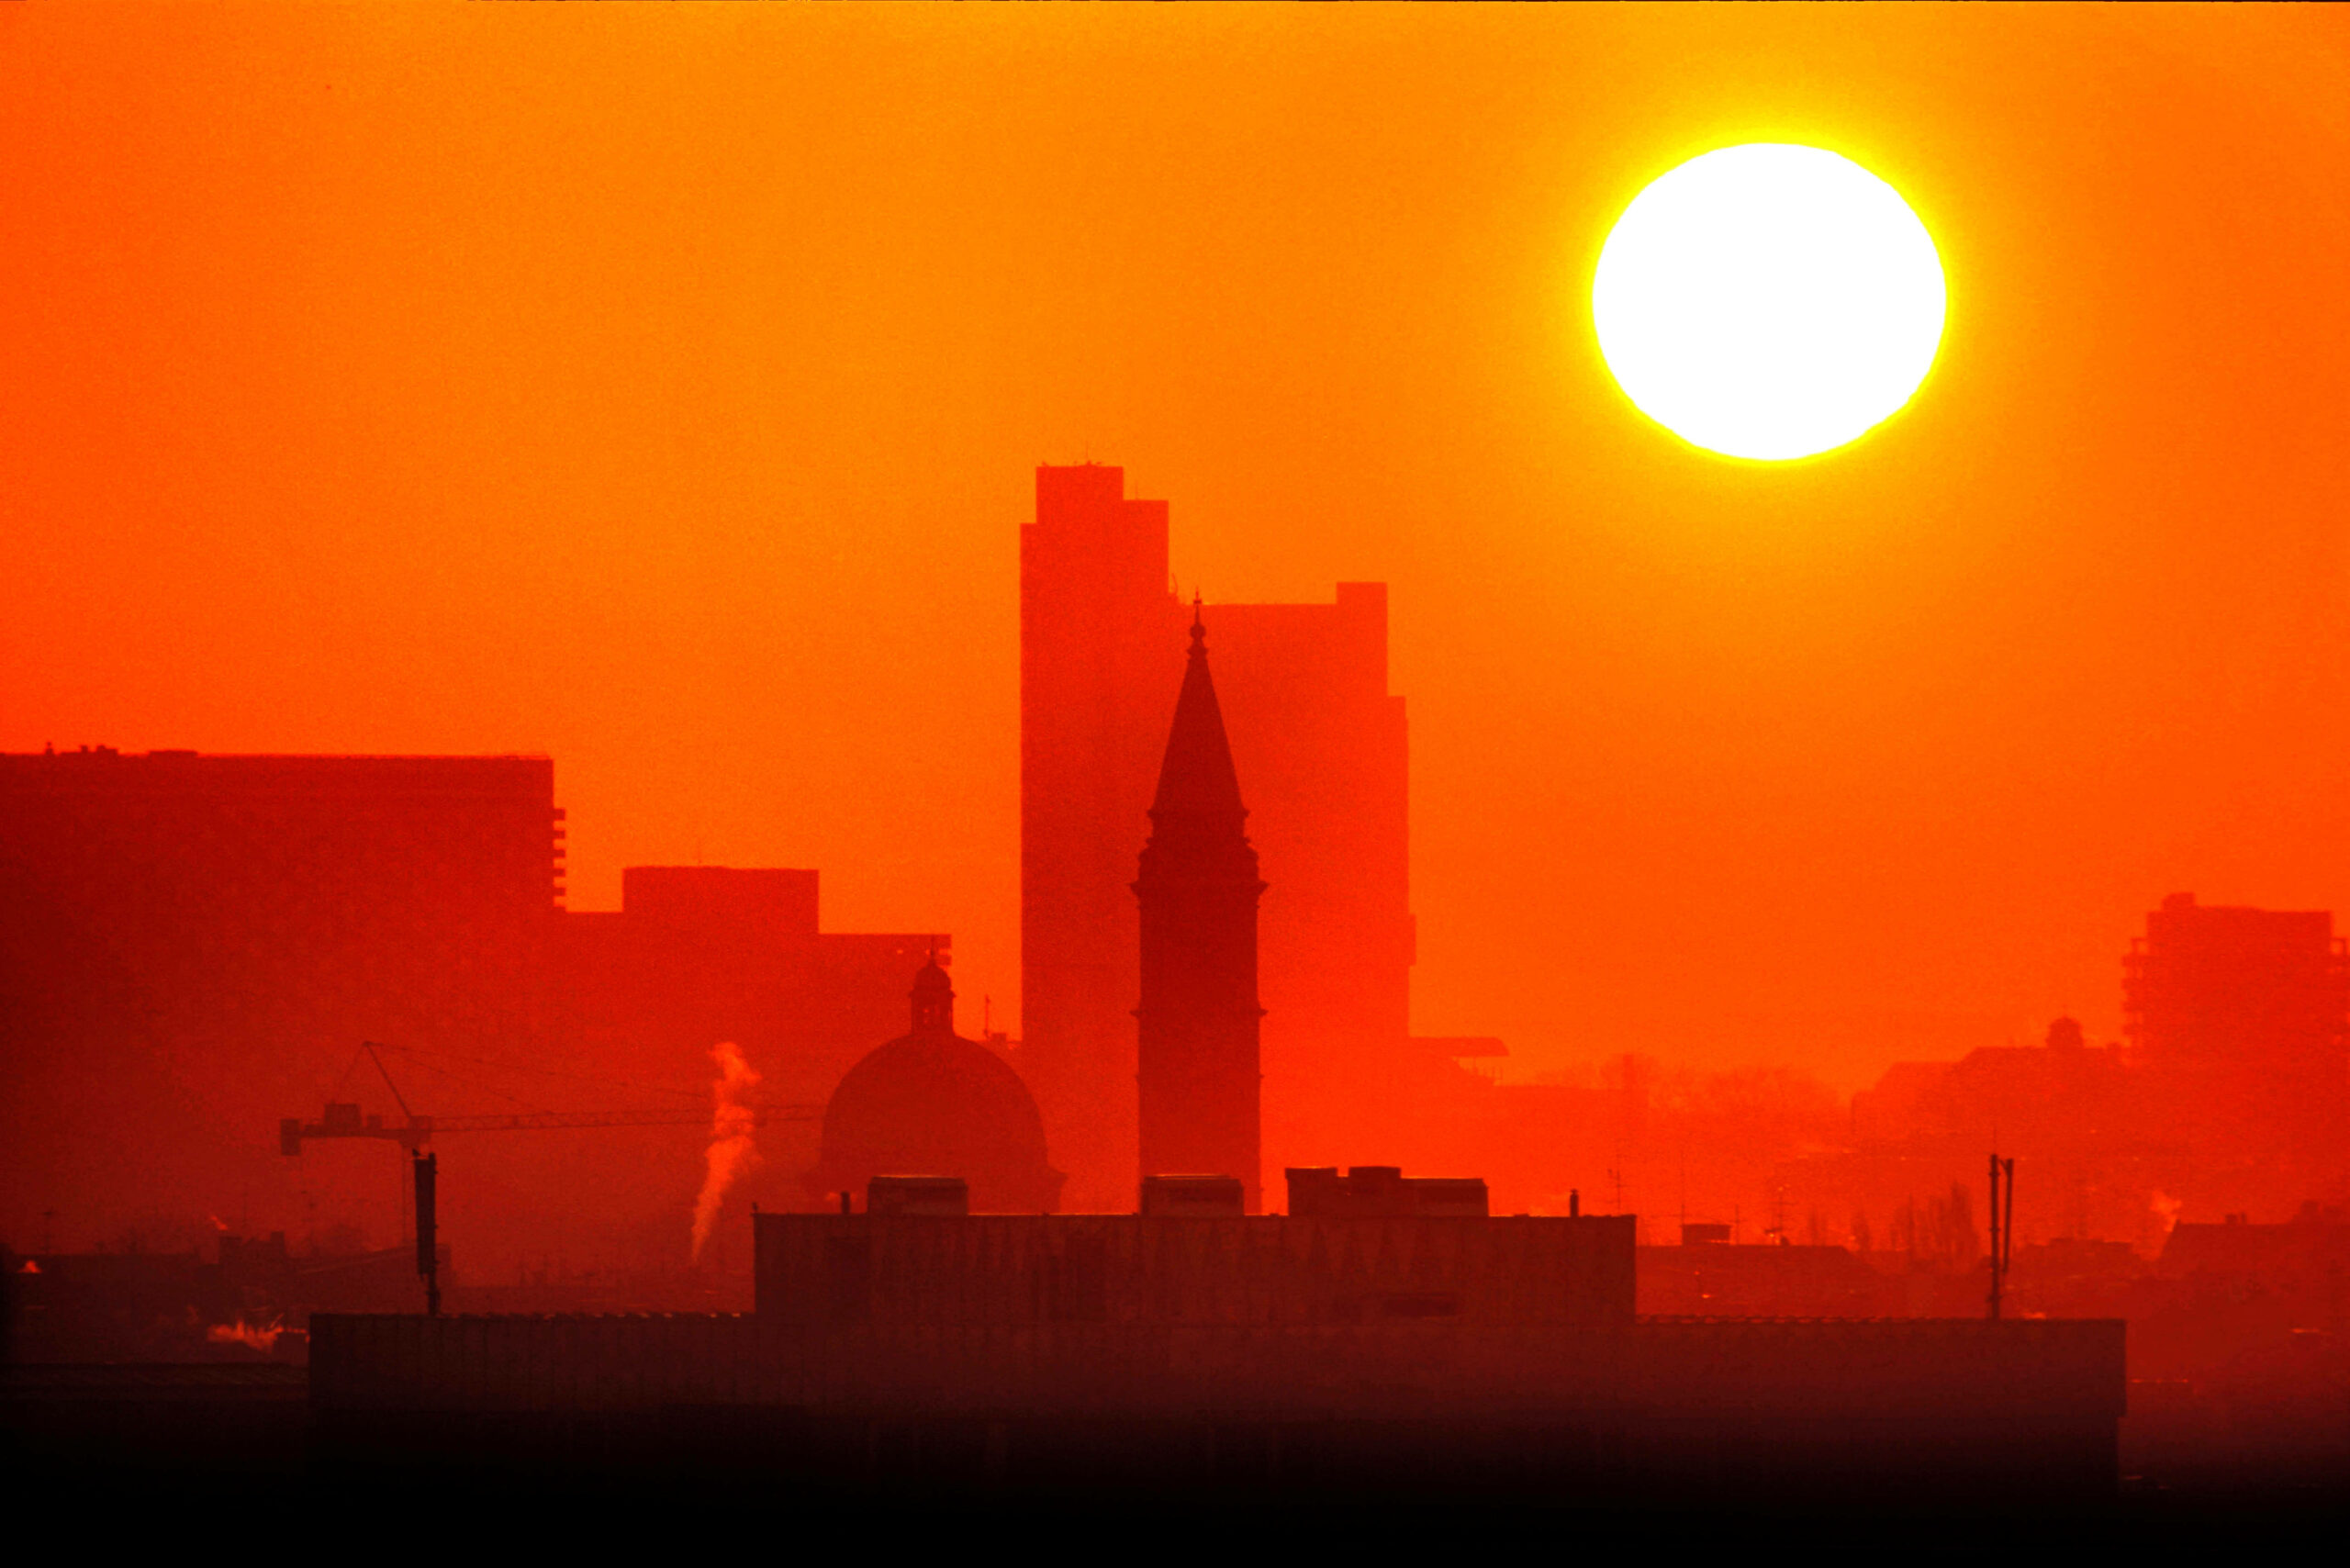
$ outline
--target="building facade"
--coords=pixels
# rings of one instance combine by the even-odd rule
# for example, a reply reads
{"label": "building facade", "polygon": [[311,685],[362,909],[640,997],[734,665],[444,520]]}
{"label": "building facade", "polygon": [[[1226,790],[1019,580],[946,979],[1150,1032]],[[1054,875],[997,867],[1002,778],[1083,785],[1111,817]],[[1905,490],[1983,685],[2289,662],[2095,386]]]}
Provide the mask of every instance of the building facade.
{"label": "building facade", "polygon": [[1209,1217],[892,1214],[874,1203],[861,1215],[755,1215],[756,1311],[746,1316],[599,1317],[314,1316],[315,1452],[370,1465],[505,1460],[533,1440],[573,1468],[587,1451],[666,1464],[689,1454],[728,1455],[768,1483],[822,1493],[1172,1496],[1185,1501],[1341,1494],[1390,1502],[1404,1497],[1729,1503],[2100,1500],[2112,1496],[2126,1383],[2120,1322],[1640,1319],[1635,1316],[1634,1216],[1498,1217],[1402,1213]]}
{"label": "building facade", "polygon": [[106,1242],[151,1212],[203,1215],[280,1196],[283,1179],[265,1129],[315,1099],[364,1038],[438,1045],[537,1040],[547,1023],[545,964],[561,894],[564,827],[547,757],[201,756],[174,750],[127,756],[104,749],[0,756],[0,1036],[6,1039],[0,1131],[12,1167],[0,1222],[9,1235]]}
{"label": "building facade", "polygon": [[[2149,1114],[2186,1138],[2215,1201],[2225,1206],[2269,1206],[2336,1189],[2350,1163],[2350,958],[2327,911],[2292,912],[2199,905],[2192,894],[2174,894],[2147,916],[2146,931],[2125,958],[2124,1017],[2134,1065],[2144,1074]],[[2277,1190],[2255,1194],[2250,1184]]]}
{"label": "building facade", "polygon": [[[1035,520],[1022,529],[1022,935],[1024,1052],[1079,1206],[1125,1206],[1135,1169],[1138,911],[1126,891],[1176,700],[1188,613],[1169,586],[1168,503],[1125,498],[1122,468],[1091,465],[1037,469]],[[1362,1130],[1408,1108],[1377,1100],[1378,1086],[1409,1079],[1409,976],[1415,944],[1408,894],[1407,754],[1404,700],[1386,692],[1386,590],[1382,584],[1341,584],[1328,605],[1206,604],[1203,623],[1216,653],[1216,685],[1232,755],[1249,789],[1249,835],[1269,889],[1259,913],[1266,1153],[1276,1161],[1345,1158],[1376,1141]]]}
{"label": "building facade", "polygon": [[852,1065],[878,1044],[903,1032],[909,980],[934,956],[951,963],[952,938],[945,933],[836,933],[819,930],[819,871],[800,868],[642,866],[622,869],[622,908],[616,912],[569,912],[559,924],[555,951],[560,1029],[580,1061],[614,1079],[699,1074],[714,1042],[736,1041],[763,1076],[763,1095],[771,1102],[821,1104]]}
{"label": "building facade", "polygon": [[[184,1249],[224,1228],[287,1232],[295,1248],[396,1244],[406,1220],[396,1142],[356,1137],[311,1143],[287,1159],[269,1130],[338,1100],[385,1116],[672,1110],[675,1124],[472,1136],[444,1150],[452,1195],[445,1230],[469,1278],[497,1280],[572,1260],[643,1270],[679,1262],[710,1126],[713,1046],[736,1041],[760,1076],[763,1104],[821,1106],[851,1063],[904,1027],[907,982],[929,957],[951,952],[946,935],[822,933],[813,869],[630,867],[619,912],[573,913],[561,908],[565,827],[548,757],[127,756],[101,749],[0,757],[0,1138],[11,1179],[0,1187],[0,1239],[23,1248]],[[791,1203],[817,1150],[813,1113],[762,1126],[764,1166],[733,1200]],[[383,1043],[386,1077],[356,1055],[362,1040]]]}

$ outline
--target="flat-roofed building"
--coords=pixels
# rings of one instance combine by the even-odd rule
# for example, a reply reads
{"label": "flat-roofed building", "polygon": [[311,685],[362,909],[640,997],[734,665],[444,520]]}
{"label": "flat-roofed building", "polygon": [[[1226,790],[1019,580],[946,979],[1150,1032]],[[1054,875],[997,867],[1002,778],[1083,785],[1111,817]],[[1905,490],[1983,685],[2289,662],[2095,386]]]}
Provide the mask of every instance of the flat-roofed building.
{"label": "flat-roofed building", "polygon": [[877,1045],[903,1032],[908,986],[933,956],[951,963],[952,937],[945,933],[838,933],[819,929],[819,871],[800,868],[638,866],[624,868],[620,912],[568,912],[560,924],[555,953],[562,1027],[584,1059],[617,1079],[699,1077],[714,1042],[736,1041],[763,1076],[762,1093],[772,1102],[822,1104],[851,1066]]}
{"label": "flat-roofed building", "polygon": [[1200,1500],[1335,1492],[1379,1497],[1755,1501],[2110,1497],[2126,1379],[2120,1322],[1637,1319],[1633,1305],[1634,1216],[1106,1215],[966,1215],[951,1179],[877,1181],[863,1214],[755,1215],[758,1306],[746,1316],[611,1318],[314,1317],[313,1394],[325,1449],[397,1462],[403,1432],[418,1462],[503,1453],[530,1438],[653,1461],[724,1450],[775,1484],[908,1494],[1154,1492]]}
{"label": "flat-roofed building", "polygon": [[[760,1075],[763,1104],[819,1107],[852,1063],[902,1028],[908,982],[931,956],[951,957],[946,935],[821,932],[815,870],[641,866],[623,871],[623,908],[586,913],[561,908],[565,823],[545,756],[242,756],[101,749],[0,756],[0,1129],[11,1179],[0,1187],[0,1239],[69,1249],[117,1243],[183,1249],[229,1225],[389,1247],[406,1223],[393,1139],[311,1140],[291,1159],[271,1130],[335,1102],[386,1119],[532,1112],[671,1112],[674,1124],[499,1134],[451,1148],[445,1231],[469,1280],[498,1280],[524,1256],[543,1271],[563,1250],[641,1271],[683,1262],[688,1231],[677,1219],[703,1174],[714,1045],[735,1041]],[[759,1136],[769,1164],[733,1201],[791,1202],[816,1147],[813,1114],[769,1116]],[[358,1052],[376,1041],[397,1093]]]}
{"label": "flat-roofed building", "polygon": [[544,963],[561,895],[563,814],[554,804],[553,763],[544,756],[341,756],[125,755],[103,748],[0,757],[0,1141],[10,1152],[0,1224],[12,1238],[54,1233],[82,1246],[106,1239],[158,1211],[195,1220],[250,1201],[273,1227],[299,1226],[304,1215],[266,1212],[286,1191],[269,1128],[319,1097],[364,1038],[428,1045],[536,1040],[547,1022]]}
{"label": "flat-roofed building", "polygon": [[2190,892],[2166,897],[2125,959],[2124,1009],[2132,1058],[2145,1073],[2153,1116],[2188,1139],[2199,1163],[2199,1186],[2221,1206],[2275,1207],[2310,1193],[2333,1191],[2350,1164],[2350,958],[2329,913],[2199,905]]}

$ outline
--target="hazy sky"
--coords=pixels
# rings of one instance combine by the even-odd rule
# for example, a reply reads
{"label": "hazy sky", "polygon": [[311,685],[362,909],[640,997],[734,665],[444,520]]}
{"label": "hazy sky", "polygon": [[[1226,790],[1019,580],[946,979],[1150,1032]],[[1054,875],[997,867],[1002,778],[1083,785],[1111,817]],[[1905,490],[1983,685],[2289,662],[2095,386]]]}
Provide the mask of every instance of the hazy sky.
{"label": "hazy sky", "polygon": [[[62,6],[0,9],[0,747],[553,753],[571,828],[573,906],[612,907],[623,863],[819,866],[831,929],[953,929],[966,1005],[1016,1006],[1016,540],[1037,462],[1121,462],[1135,491],[1172,500],[1177,575],[1214,599],[1326,599],[1341,577],[1393,584],[1394,684],[1412,711],[1418,1026],[1506,1036],[1526,1068],[1624,1048],[1717,1062],[1794,1057],[1848,1086],[1889,1060],[2027,1036],[2068,1007],[2101,1039],[2119,1031],[2119,954],[2159,897],[2350,908],[2350,26],[2332,8],[1788,7],[1423,9]],[[1905,193],[1941,246],[1952,294],[1943,358],[1908,413],[1850,452],[1779,471],[1723,464],[1648,425],[1614,390],[1592,342],[1585,292],[1608,221],[1651,177],[1716,145],[1803,140],[1852,155]]]}

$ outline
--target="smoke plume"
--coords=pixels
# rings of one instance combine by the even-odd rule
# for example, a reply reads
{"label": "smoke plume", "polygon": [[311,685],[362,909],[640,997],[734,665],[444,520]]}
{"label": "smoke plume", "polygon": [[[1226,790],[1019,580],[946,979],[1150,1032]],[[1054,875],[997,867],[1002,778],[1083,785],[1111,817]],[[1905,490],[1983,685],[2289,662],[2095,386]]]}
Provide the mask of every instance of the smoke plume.
{"label": "smoke plume", "polygon": [[721,1072],[713,1086],[715,1114],[707,1157],[707,1173],[694,1208],[690,1257],[697,1262],[717,1219],[726,1192],[737,1179],[755,1169],[759,1160],[754,1138],[755,1116],[749,1096],[761,1079],[746,1063],[736,1044],[720,1043],[711,1053]]}
{"label": "smoke plume", "polygon": [[261,1325],[249,1324],[241,1315],[233,1324],[214,1324],[207,1328],[207,1342],[218,1344],[240,1344],[264,1353],[272,1352],[277,1339],[290,1332],[301,1336],[302,1331],[286,1329],[275,1319]]}

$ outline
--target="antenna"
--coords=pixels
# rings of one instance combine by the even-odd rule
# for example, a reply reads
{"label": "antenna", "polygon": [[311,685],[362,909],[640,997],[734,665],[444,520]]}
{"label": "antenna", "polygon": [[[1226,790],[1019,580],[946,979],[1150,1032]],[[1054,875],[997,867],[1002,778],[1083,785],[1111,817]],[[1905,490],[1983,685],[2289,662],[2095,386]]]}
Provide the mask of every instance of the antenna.
{"label": "antenna", "polygon": [[1994,1151],[1989,1157],[1989,1223],[1990,1279],[1988,1318],[1998,1322],[2002,1313],[2004,1287],[2011,1259],[2013,1232],[2013,1158],[2002,1159]]}

